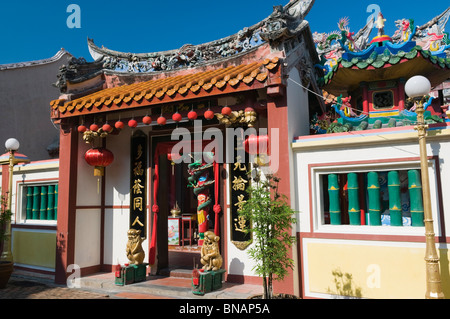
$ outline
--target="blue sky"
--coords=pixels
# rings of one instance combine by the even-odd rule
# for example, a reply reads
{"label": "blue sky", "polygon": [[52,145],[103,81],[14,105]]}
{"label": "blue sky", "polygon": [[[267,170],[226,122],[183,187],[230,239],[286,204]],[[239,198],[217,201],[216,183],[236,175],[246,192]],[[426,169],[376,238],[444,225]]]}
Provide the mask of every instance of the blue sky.
{"label": "blue sky", "polygon": [[[77,57],[83,57],[92,62],[87,46],[87,38],[93,38],[97,45],[120,51],[137,53],[161,51],[180,48],[184,44],[198,44],[215,40],[233,34],[266,18],[271,12],[274,5],[286,5],[289,0],[242,0],[212,1],[199,0],[191,1],[151,1],[137,0],[131,1],[65,0],[51,1],[47,0],[35,1],[0,1],[0,64],[35,60],[52,57],[60,48],[64,48]],[[337,23],[340,17],[350,17],[350,30],[356,32],[365,25],[367,19],[373,11],[367,12],[368,5],[377,4],[387,20],[385,31],[391,36],[395,31],[394,21],[401,18],[413,18],[417,25],[422,25],[441,13],[450,5],[448,1],[426,2],[417,0],[405,1],[382,0],[338,1],[317,0],[306,18],[310,23],[312,31],[325,32],[337,30]],[[70,4],[77,4],[80,9],[81,28],[68,28],[66,19],[72,14],[66,10]],[[449,31],[450,25],[445,29]]]}

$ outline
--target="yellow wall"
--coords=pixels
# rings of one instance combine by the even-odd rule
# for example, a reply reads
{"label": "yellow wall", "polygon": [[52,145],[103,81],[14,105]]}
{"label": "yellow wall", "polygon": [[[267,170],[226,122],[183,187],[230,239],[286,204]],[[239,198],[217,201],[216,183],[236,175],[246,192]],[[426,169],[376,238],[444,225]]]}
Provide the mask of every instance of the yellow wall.
{"label": "yellow wall", "polygon": [[12,247],[14,262],[28,265],[55,269],[56,244],[56,234],[53,232],[37,232],[31,231],[13,230],[13,236]]}
{"label": "yellow wall", "polygon": [[[364,298],[402,299],[406,298],[423,299],[426,291],[425,264],[424,258],[426,249],[419,247],[398,247],[378,244],[377,246],[368,244],[346,244],[339,240],[339,243],[310,242],[304,243],[307,250],[306,260],[307,270],[305,274],[307,281],[306,294],[315,293],[348,295]],[[440,250],[441,257],[441,274],[444,293],[448,299],[450,295],[448,269],[448,249]]]}

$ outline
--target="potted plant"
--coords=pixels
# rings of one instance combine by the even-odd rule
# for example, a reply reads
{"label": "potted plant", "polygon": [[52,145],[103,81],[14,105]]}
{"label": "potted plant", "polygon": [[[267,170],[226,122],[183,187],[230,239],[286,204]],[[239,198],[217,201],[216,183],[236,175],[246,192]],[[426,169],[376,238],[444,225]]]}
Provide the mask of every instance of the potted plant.
{"label": "potted plant", "polygon": [[253,234],[254,244],[248,251],[249,257],[257,262],[254,268],[256,274],[262,277],[263,281],[263,294],[262,298],[266,299],[281,298],[289,298],[296,297],[283,294],[274,295],[273,290],[273,280],[282,281],[287,274],[289,269],[293,269],[294,262],[289,256],[289,250],[293,244],[296,238],[292,235],[292,226],[296,221],[293,214],[295,213],[287,203],[286,196],[279,193],[278,188],[280,179],[272,175],[266,175],[262,177],[257,165],[251,173],[252,184],[248,187],[247,191],[249,195],[247,200],[239,214],[247,220],[251,221],[252,226],[247,231]]}
{"label": "potted plant", "polygon": [[[7,202],[4,196],[2,196],[0,206],[1,204],[0,211],[0,254],[3,250],[3,246],[4,242],[7,232],[7,228],[11,220],[12,213],[10,209],[7,208]],[[13,262],[9,261],[0,260],[0,289],[5,288],[13,271]]]}

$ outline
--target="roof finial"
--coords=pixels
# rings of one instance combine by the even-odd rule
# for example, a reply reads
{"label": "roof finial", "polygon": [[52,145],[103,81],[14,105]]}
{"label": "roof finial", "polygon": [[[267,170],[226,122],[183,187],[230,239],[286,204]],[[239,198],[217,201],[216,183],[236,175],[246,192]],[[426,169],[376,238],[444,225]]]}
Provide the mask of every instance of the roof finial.
{"label": "roof finial", "polygon": [[379,11],[378,16],[375,22],[375,26],[378,30],[378,36],[383,36],[384,34],[384,29],[386,18],[385,20],[381,12],[380,13]]}

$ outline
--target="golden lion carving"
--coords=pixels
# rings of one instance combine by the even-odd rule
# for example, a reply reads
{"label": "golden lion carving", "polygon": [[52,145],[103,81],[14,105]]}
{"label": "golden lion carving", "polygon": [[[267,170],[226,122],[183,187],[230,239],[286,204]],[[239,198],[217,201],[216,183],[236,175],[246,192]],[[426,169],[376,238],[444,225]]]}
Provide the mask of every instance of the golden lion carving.
{"label": "golden lion carving", "polygon": [[201,250],[201,262],[204,270],[211,271],[216,271],[220,269],[223,263],[223,259],[220,253],[218,242],[219,242],[220,237],[215,235],[213,231],[207,231],[204,235],[204,241]]}
{"label": "golden lion carving", "polygon": [[135,265],[142,264],[143,262],[145,257],[145,253],[142,247],[142,242],[146,239],[140,236],[141,231],[139,230],[131,229],[127,231],[128,237],[128,241],[126,247],[126,251],[127,257],[130,261],[131,264],[137,264]]}

